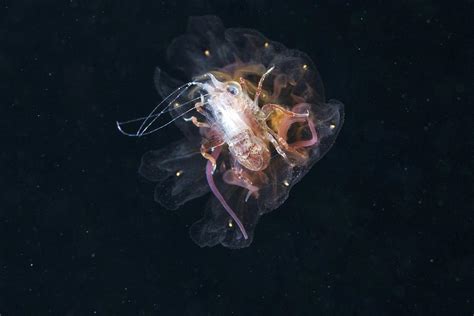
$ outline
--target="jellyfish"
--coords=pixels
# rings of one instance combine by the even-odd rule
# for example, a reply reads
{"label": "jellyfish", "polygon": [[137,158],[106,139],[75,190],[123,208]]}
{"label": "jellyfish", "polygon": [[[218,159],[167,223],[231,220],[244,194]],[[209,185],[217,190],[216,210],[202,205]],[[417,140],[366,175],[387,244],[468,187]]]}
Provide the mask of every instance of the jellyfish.
{"label": "jellyfish", "polygon": [[141,137],[158,132],[173,122],[185,136],[180,140],[144,154],[138,171],[143,177],[156,184],[154,199],[167,209],[177,209],[187,202],[210,193],[203,217],[190,227],[190,235],[193,241],[201,247],[220,245],[230,248],[243,248],[252,244],[256,226],[261,216],[276,209],[285,202],[291,190],[323,155],[331,148],[343,124],[344,105],[336,100],[325,100],[322,81],[312,60],[304,53],[270,40],[256,30],[244,28],[226,28],[217,16],[200,16],[189,19],[186,33],[174,39],[167,50],[167,58],[175,77],[169,75],[159,67],[155,70],[154,80],[157,91],[163,99],[147,116],[117,123],[118,130],[128,136]]}

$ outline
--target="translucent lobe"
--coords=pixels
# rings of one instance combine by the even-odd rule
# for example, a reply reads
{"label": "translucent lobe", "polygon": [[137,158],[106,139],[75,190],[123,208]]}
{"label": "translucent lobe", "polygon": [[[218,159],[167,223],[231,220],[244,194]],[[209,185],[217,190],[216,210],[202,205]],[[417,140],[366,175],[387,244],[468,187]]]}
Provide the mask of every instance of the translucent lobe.
{"label": "translucent lobe", "polygon": [[190,200],[201,196],[209,192],[209,188],[206,181],[204,171],[206,161],[202,159],[199,150],[199,146],[194,145],[188,141],[183,139],[159,150],[149,151],[143,155],[140,167],[139,172],[144,178],[157,183],[155,190],[155,200],[165,207],[172,210],[179,208],[180,206]]}

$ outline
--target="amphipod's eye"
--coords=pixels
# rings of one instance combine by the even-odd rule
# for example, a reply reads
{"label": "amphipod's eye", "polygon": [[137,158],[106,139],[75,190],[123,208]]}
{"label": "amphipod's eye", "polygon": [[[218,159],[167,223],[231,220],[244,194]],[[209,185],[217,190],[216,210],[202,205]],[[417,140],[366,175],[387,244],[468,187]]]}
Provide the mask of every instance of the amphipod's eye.
{"label": "amphipod's eye", "polygon": [[239,83],[235,82],[231,82],[227,84],[226,88],[227,92],[228,92],[233,95],[238,95],[241,91],[241,87]]}

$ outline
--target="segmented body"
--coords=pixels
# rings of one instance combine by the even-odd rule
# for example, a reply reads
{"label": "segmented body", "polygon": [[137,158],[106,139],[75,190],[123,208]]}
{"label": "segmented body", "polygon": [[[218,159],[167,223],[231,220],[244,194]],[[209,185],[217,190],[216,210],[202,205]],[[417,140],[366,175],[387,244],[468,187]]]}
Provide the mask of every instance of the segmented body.
{"label": "segmented body", "polygon": [[210,96],[206,103],[211,115],[206,118],[211,121],[212,126],[220,131],[223,142],[227,144],[229,149],[233,156],[241,165],[250,170],[255,171],[259,171],[264,169],[268,166],[270,159],[269,141],[266,139],[267,135],[266,130],[268,128],[264,119],[265,115],[252,99],[248,95],[246,90],[242,88],[240,84],[234,81],[226,82],[220,82],[210,73],[210,83],[204,84],[203,88]]}

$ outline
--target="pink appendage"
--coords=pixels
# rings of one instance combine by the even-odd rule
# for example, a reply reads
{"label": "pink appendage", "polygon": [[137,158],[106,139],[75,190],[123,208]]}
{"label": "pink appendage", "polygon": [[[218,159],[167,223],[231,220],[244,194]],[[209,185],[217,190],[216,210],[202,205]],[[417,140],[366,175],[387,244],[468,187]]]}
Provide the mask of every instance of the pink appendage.
{"label": "pink appendage", "polygon": [[312,146],[318,142],[318,138],[317,133],[315,128],[314,123],[311,119],[308,118],[307,120],[308,126],[310,130],[312,135],[311,139],[307,140],[299,141],[292,143],[291,145],[293,148],[308,147]]}
{"label": "pink appendage", "polygon": [[[219,200],[221,204],[236,223],[243,235],[245,239],[249,239],[247,233],[243,225],[235,213],[232,209],[227,203],[215,184],[213,177],[213,166],[209,160],[206,165],[206,176],[208,184],[215,197]],[[217,161],[221,151],[222,147],[216,147],[212,154],[213,158]]]}

